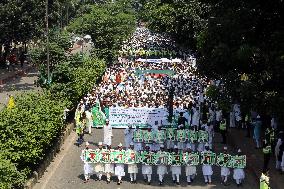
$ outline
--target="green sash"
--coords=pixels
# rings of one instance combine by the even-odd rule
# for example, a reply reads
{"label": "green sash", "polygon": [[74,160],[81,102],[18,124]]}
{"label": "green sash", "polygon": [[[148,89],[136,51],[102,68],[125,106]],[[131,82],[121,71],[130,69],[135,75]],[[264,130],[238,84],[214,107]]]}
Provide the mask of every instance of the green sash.
{"label": "green sash", "polygon": [[178,142],[185,142],[187,138],[187,135],[186,134],[188,130],[179,130],[175,131],[177,132],[177,137],[176,138]]}
{"label": "green sash", "polygon": [[215,164],[216,154],[212,152],[201,152],[201,164],[206,165],[211,165]]}
{"label": "green sash", "polygon": [[187,153],[183,153],[183,163],[186,165],[190,165],[195,166],[199,165],[200,159],[199,153],[198,152],[194,152],[190,153],[186,152]]}

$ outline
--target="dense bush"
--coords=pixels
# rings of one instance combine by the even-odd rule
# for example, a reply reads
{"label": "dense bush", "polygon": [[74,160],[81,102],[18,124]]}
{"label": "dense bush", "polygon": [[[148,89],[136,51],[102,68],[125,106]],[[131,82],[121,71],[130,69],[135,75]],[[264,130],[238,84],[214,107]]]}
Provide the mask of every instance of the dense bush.
{"label": "dense bush", "polygon": [[[20,171],[24,171],[26,177],[32,170],[43,158],[46,152],[50,147],[58,136],[59,131],[61,131],[63,127],[63,111],[65,107],[65,102],[50,98],[52,97],[47,93],[40,95],[36,93],[26,93],[16,98],[15,107],[12,109],[5,109],[0,112],[0,151],[3,152],[0,159],[7,159],[7,161],[3,160],[1,163],[3,164],[0,171],[10,168],[11,174],[19,174],[12,168],[12,164],[8,163],[6,166],[4,162],[10,162],[15,163]],[[12,178],[6,178],[12,175],[7,173],[0,177],[1,179],[0,183],[7,181]],[[17,180],[13,180],[13,182],[18,182]],[[19,180],[20,182],[24,180]]]}

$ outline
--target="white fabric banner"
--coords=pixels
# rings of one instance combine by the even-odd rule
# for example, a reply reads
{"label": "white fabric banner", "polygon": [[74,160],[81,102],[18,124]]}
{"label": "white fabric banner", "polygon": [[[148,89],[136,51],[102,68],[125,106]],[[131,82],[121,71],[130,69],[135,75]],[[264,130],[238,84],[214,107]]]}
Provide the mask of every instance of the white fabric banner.
{"label": "white fabric banner", "polygon": [[109,118],[110,124],[112,127],[119,128],[125,128],[129,125],[143,127],[148,127],[148,126],[152,127],[156,124],[157,125],[164,124],[168,124],[167,119],[169,114],[167,109],[165,108],[130,108],[114,107],[110,107],[109,114]]}

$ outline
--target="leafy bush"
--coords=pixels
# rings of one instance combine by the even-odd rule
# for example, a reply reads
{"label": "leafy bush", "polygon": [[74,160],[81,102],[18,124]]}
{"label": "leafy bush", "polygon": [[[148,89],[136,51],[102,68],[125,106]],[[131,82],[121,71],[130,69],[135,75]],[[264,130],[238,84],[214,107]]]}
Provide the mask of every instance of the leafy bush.
{"label": "leafy bush", "polygon": [[21,172],[17,170],[16,166],[10,160],[4,159],[4,158],[3,154],[0,154],[0,189],[17,188],[22,188],[25,180],[26,179],[25,175]]}
{"label": "leafy bush", "polygon": [[54,99],[47,93],[40,95],[36,93],[27,93],[17,97],[16,99],[15,108],[11,109],[5,109],[0,112],[0,149],[5,151],[5,157],[13,162],[18,164],[18,168],[22,169],[27,168],[32,168],[39,163],[39,161],[43,159],[45,153],[53,143],[52,142],[57,138],[58,134],[64,127],[63,120],[63,111],[66,105],[62,102]]}

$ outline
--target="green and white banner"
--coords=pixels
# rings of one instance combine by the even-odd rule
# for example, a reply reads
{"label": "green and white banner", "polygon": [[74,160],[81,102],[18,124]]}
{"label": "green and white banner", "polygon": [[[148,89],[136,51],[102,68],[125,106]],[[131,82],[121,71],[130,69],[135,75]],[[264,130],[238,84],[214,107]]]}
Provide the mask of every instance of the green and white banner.
{"label": "green and white banner", "polygon": [[212,165],[223,166],[231,168],[246,168],[246,155],[238,156],[233,156],[229,154],[225,154],[221,153],[216,156],[216,153],[212,152],[200,152],[202,153],[194,152],[185,152],[173,153],[164,151],[152,152],[142,151],[138,152],[133,150],[129,150],[125,151],[125,150],[120,151],[111,149],[112,150],[94,150],[88,149],[90,150],[85,150],[83,154],[83,158],[84,162],[95,163],[119,163],[130,164],[139,163],[147,165],[158,165],[162,164],[167,165],[190,165],[194,166],[201,165]]}

